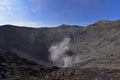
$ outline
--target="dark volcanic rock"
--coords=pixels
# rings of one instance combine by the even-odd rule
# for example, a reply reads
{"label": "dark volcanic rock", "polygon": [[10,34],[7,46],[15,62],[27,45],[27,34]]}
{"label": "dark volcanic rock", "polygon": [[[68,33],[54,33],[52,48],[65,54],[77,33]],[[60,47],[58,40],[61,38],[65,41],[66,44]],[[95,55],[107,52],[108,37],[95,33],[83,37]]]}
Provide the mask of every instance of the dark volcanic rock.
{"label": "dark volcanic rock", "polygon": [[48,76],[41,79],[46,80],[119,80],[120,78],[120,70],[115,69],[117,70],[104,69],[92,68],[78,69],[80,68],[64,68],[62,69],[61,69],[57,71],[52,72],[47,75]]}
{"label": "dark volcanic rock", "polygon": [[[120,80],[120,50],[120,20],[114,21],[109,21],[103,20],[95,23],[87,26],[87,27],[72,26],[66,25],[62,25],[58,27],[50,28],[33,28],[19,27],[10,25],[0,26],[0,80],[4,79],[11,80]],[[76,55],[80,58],[80,62],[75,65],[74,64],[74,68],[68,68],[70,67],[65,68],[51,67],[45,67],[47,66],[51,66],[49,59],[49,49],[51,46],[56,44],[62,41],[62,40],[67,37],[71,39],[69,47],[70,48],[67,52],[66,54],[70,56]]]}
{"label": "dark volcanic rock", "polygon": [[6,53],[0,52],[0,80],[119,80],[120,78],[120,70],[116,69],[107,69],[91,68],[83,68],[85,69],[79,68],[71,68],[73,67],[69,68],[70,67],[66,68],[61,68],[63,69],[56,67],[47,67],[40,65],[39,65],[32,61],[30,61],[26,59],[20,57],[15,54],[11,53]]}
{"label": "dark volcanic rock", "polygon": [[[35,80],[37,79],[32,79],[32,77],[35,78],[40,78],[51,72],[60,69],[56,67],[46,67],[42,65],[38,65],[38,64],[32,61],[30,61],[26,59],[20,57],[15,54],[6,52],[4,53],[0,52],[0,80],[6,79],[9,80],[29,80],[30,77],[30,80]],[[28,79],[23,79],[26,77]]]}
{"label": "dark volcanic rock", "polygon": [[87,67],[114,68],[120,68],[120,64],[119,66],[120,60],[120,36],[120,20],[113,21],[103,20],[102,20],[90,25],[89,25],[86,27],[82,27],[69,25],[65,25],[65,24],[58,27],[48,28],[33,28],[19,27],[8,25],[0,26],[0,50],[6,51],[8,52],[15,53],[20,56],[29,59],[27,60],[32,60],[42,65],[51,66],[49,59],[49,49],[51,46],[56,44],[60,42],[66,37],[70,38],[71,39],[69,49],[70,47],[70,51],[67,52],[72,52],[72,55],[75,54],[79,55],[80,61],[81,62],[76,65],[79,66],[83,67]]}

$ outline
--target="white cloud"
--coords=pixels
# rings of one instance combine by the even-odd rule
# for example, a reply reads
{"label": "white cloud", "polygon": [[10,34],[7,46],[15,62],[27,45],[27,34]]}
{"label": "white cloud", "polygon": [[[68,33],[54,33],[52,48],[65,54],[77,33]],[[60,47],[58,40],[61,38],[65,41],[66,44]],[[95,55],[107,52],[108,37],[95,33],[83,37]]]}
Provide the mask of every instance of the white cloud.
{"label": "white cloud", "polygon": [[0,11],[9,11],[7,10],[11,9],[12,5],[11,7],[13,0],[2,0],[2,2],[0,4]]}
{"label": "white cloud", "polygon": [[[23,5],[19,4],[23,1],[21,0],[2,0],[2,2],[0,2],[0,25],[10,24],[15,25],[21,26],[32,27],[41,27],[42,26],[41,23],[33,22],[26,19],[24,15],[28,14],[26,12],[26,6],[22,6]],[[20,5],[21,5],[20,7],[19,5]]]}
{"label": "white cloud", "polygon": [[0,16],[0,21],[4,20],[5,19],[7,18],[1,15]]}
{"label": "white cloud", "polygon": [[21,26],[30,27],[34,27],[39,28],[37,27],[41,27],[43,26],[39,23],[31,22],[27,22],[23,21],[25,22],[12,22],[14,23],[11,22],[10,24]]}
{"label": "white cloud", "polygon": [[43,7],[45,7],[46,0],[28,0],[30,5],[31,5],[31,11],[36,14],[39,12],[41,12]]}
{"label": "white cloud", "polygon": [[13,22],[0,22],[0,25],[6,25],[7,24],[20,26],[31,27],[37,28],[42,27],[41,23],[32,22],[24,21],[17,21]]}
{"label": "white cloud", "polygon": [[11,14],[13,9],[14,9],[13,6],[13,1],[15,0],[2,0],[2,2],[0,4],[0,20],[8,19]]}
{"label": "white cloud", "polygon": [[12,0],[2,0],[2,3],[1,1],[0,5],[5,5],[3,6],[8,5],[9,5],[11,1],[14,1]]}

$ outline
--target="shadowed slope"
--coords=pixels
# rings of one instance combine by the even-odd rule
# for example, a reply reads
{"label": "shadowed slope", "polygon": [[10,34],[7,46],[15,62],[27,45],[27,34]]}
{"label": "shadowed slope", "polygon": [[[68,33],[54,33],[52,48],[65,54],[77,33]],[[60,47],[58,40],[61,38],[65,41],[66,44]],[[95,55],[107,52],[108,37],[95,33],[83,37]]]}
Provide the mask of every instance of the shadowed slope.
{"label": "shadowed slope", "polygon": [[119,63],[120,63],[120,39],[120,20],[114,21],[110,21],[102,20],[104,21],[99,21],[86,27],[72,26],[69,27],[69,25],[62,25],[58,27],[50,28],[32,28],[18,27],[9,25],[1,26],[0,29],[0,49],[5,50],[3,51],[13,52],[23,57],[34,60],[35,61],[48,66],[50,62],[49,59],[49,49],[51,46],[56,44],[60,42],[65,38],[67,37],[71,39],[69,49],[68,53],[69,52],[71,52],[73,54],[78,55],[79,59],[78,63],[77,63],[73,66],[86,67],[92,67],[111,68],[118,68],[120,67]]}

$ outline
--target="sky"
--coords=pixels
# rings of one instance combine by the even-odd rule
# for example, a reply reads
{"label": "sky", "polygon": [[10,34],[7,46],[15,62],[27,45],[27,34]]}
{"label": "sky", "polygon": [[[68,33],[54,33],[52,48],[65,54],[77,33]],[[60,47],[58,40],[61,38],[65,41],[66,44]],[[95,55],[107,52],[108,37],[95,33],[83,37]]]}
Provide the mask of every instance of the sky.
{"label": "sky", "polygon": [[15,25],[33,27],[53,27],[61,25],[61,24],[76,25],[86,26],[87,25],[95,22],[99,20],[115,20],[120,19],[120,0],[0,0],[0,25],[10,24]]}

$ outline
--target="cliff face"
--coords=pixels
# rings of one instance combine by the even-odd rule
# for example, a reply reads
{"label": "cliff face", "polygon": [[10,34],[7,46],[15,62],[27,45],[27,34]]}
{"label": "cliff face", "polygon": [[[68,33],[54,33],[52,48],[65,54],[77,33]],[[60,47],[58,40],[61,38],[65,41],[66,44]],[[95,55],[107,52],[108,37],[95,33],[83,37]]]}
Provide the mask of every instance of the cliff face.
{"label": "cliff face", "polygon": [[92,67],[111,68],[118,68],[120,67],[119,62],[120,64],[120,35],[120,22],[119,20],[115,21],[109,21],[103,20],[95,23],[87,26],[88,27],[72,26],[66,25],[62,25],[58,27],[50,28],[32,28],[20,27],[8,25],[0,26],[0,50],[10,52],[15,53],[22,57],[26,58],[30,60],[33,60],[43,65],[51,66],[51,63],[49,58],[50,52],[49,50],[51,46],[53,46],[62,42],[65,38],[69,38],[70,39],[69,46],[69,50],[67,50],[66,54],[73,58],[75,58],[77,55],[78,60],[75,62],[74,66],[85,67]]}

